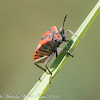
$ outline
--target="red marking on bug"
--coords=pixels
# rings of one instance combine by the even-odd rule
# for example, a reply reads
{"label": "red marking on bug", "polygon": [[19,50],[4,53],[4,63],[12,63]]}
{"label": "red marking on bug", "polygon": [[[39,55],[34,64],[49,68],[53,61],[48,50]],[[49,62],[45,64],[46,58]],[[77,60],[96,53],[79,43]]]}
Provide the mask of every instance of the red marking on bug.
{"label": "red marking on bug", "polygon": [[51,44],[55,43],[51,41],[50,41]]}
{"label": "red marking on bug", "polygon": [[50,32],[50,30],[48,30],[43,36],[43,38],[47,36]]}
{"label": "red marking on bug", "polygon": [[40,41],[41,46],[47,43],[47,41],[48,40],[44,39]]}
{"label": "red marking on bug", "polygon": [[57,37],[61,35],[55,34],[54,37],[56,37],[56,40],[59,40],[59,37]]}
{"label": "red marking on bug", "polygon": [[53,26],[50,28],[56,32],[58,32],[56,26]]}

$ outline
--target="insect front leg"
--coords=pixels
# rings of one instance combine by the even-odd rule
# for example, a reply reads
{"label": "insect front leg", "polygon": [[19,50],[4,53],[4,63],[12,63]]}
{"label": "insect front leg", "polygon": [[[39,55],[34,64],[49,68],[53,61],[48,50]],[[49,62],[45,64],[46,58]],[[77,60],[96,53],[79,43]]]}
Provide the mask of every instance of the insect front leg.
{"label": "insect front leg", "polygon": [[47,64],[51,59],[54,55],[54,53],[52,53],[47,59],[44,64],[46,68],[49,72],[51,74],[49,80],[50,84],[51,83],[52,73],[47,66]]}
{"label": "insect front leg", "polygon": [[65,38],[66,36],[68,33],[68,32],[75,36],[76,37],[78,36],[70,30],[68,30],[70,29],[66,30],[64,33]]}

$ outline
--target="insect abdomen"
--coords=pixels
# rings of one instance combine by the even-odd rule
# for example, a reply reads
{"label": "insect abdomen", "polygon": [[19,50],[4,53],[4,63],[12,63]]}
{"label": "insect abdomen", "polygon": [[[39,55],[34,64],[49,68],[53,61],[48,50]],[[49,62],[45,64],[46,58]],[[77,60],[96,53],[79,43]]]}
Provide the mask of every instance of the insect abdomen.
{"label": "insect abdomen", "polygon": [[[34,57],[34,61],[35,61],[40,58],[44,56],[50,55],[52,53],[50,52],[43,51],[39,50],[36,50],[36,51],[33,56]],[[45,59],[44,59],[37,63],[44,63],[47,58]]]}

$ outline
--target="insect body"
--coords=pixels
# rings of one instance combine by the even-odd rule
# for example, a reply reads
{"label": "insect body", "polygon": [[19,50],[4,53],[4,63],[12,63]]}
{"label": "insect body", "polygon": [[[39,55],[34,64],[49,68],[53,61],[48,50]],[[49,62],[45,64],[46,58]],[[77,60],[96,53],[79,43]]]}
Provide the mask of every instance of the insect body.
{"label": "insect body", "polygon": [[[71,34],[76,36],[72,31],[68,30],[67,29],[64,33],[64,25],[67,15],[66,15],[63,22],[63,27],[60,28],[60,32],[58,32],[56,26],[52,26],[43,36],[39,43],[33,56],[34,58],[34,62],[36,66],[37,66],[46,72],[46,70],[48,70],[50,74],[51,75],[49,81],[50,79],[50,83],[51,81],[52,73],[47,66],[47,64],[51,59],[56,52],[56,58],[58,55],[57,51],[64,52],[64,53],[69,55],[73,57],[73,55],[69,52],[65,51],[65,52],[60,49],[59,46],[60,44],[64,42],[68,42],[70,40],[66,40],[66,36],[68,32],[71,33]],[[39,65],[38,64],[40,63],[44,63],[44,64],[46,68],[46,69],[42,67]],[[66,44],[66,48],[69,50],[67,46]]]}

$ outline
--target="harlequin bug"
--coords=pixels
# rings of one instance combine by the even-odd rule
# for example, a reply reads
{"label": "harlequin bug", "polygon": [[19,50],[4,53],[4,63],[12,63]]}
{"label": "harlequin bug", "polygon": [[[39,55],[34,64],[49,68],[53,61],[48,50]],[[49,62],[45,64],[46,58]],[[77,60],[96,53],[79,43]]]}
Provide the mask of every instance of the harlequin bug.
{"label": "harlequin bug", "polygon": [[[67,45],[66,43],[66,47],[68,51],[69,52],[65,51],[61,51],[63,50],[59,48],[59,45],[64,42],[68,42],[70,40],[66,40],[66,36],[68,32],[75,36],[76,36],[72,31],[68,30],[64,31],[64,25],[67,15],[66,15],[63,22],[63,26],[60,28],[60,32],[58,32],[56,26],[53,26],[44,34],[39,43],[33,56],[34,58],[34,64],[40,68],[44,71],[46,72],[46,70],[48,70],[50,74],[49,82],[50,81],[51,83],[52,73],[47,66],[47,64],[51,59],[54,55],[56,52],[56,58],[58,55],[57,51],[64,52],[64,53],[69,55],[73,57],[74,55],[71,54],[67,46]],[[46,69],[44,68],[39,65],[38,64],[40,63],[44,63],[44,64],[46,68]]]}

